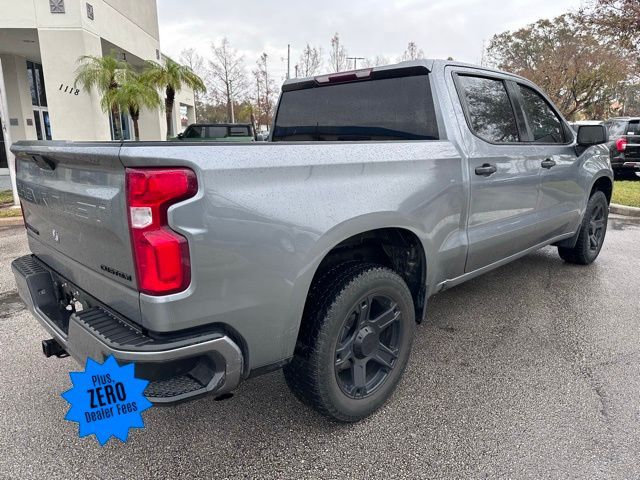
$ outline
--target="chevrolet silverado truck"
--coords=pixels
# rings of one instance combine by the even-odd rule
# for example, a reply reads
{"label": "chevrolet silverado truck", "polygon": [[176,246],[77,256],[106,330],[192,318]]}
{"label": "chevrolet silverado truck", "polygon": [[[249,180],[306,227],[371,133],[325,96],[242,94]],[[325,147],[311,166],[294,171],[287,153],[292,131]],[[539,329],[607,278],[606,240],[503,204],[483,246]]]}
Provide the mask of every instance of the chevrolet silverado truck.
{"label": "chevrolet silverado truck", "polygon": [[588,265],[598,257],[605,237],[613,177],[604,126],[583,125],[574,133],[552,102],[530,81],[507,73],[454,62],[425,60],[288,81],[283,86],[269,143],[145,142],[126,143],[20,142],[12,147],[17,163],[17,182],[31,254],[15,260],[12,265],[20,296],[51,338],[43,342],[44,354],[102,361],[111,354],[121,362],[134,362],[136,375],[150,381],[145,395],[155,403],[172,403],[208,394],[225,397],[247,378],[283,368],[285,380],[297,397],[330,418],[345,422],[357,421],[378,409],[393,393],[408,362],[416,324],[426,317],[428,297],[551,244],[566,263]]}

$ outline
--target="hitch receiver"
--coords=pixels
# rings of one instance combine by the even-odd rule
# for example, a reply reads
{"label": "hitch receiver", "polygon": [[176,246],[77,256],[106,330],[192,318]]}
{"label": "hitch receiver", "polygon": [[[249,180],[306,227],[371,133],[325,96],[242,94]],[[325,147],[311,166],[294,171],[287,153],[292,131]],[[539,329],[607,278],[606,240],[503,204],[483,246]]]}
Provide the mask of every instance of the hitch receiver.
{"label": "hitch receiver", "polygon": [[42,343],[42,350],[44,355],[48,358],[52,356],[56,356],[58,358],[62,358],[70,356],[66,351],[56,340],[52,338],[53,339],[43,340]]}

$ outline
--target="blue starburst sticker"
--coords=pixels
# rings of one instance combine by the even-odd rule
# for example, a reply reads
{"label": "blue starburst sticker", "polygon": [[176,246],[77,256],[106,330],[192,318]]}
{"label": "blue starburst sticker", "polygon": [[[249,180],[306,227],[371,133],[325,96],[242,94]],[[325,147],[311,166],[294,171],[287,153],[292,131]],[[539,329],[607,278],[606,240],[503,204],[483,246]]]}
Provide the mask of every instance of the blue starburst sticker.
{"label": "blue starburst sticker", "polygon": [[102,365],[88,357],[84,372],[70,372],[70,377],[74,387],[63,393],[62,397],[72,405],[64,419],[79,423],[79,437],[95,434],[100,444],[104,445],[112,436],[119,438],[122,442],[126,442],[130,428],[143,428],[144,424],[141,413],[152,406],[143,393],[149,381],[134,378],[134,364],[128,364],[121,367],[111,355]]}

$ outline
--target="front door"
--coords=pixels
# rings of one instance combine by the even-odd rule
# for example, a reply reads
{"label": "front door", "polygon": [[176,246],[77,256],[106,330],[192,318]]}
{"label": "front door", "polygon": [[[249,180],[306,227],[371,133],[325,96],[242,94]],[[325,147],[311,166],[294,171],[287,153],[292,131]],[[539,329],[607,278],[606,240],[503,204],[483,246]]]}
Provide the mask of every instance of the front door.
{"label": "front door", "polygon": [[468,164],[470,183],[470,199],[468,223],[468,253],[465,271],[470,272],[492,264],[534,246],[540,241],[535,228],[540,182],[540,166],[537,160],[522,155],[522,115],[517,115],[511,96],[512,84],[507,78],[487,76],[470,72],[457,73],[455,80],[467,124],[471,132],[468,148],[469,155]]}
{"label": "front door", "polygon": [[526,157],[535,161],[539,165],[541,178],[538,225],[537,232],[542,237],[541,241],[549,240],[562,235],[575,232],[581,220],[580,213],[584,199],[583,187],[579,183],[580,162],[573,144],[574,138],[569,126],[565,123],[550,102],[533,86],[518,82],[514,87],[514,93],[524,115],[527,133],[527,144],[522,146],[522,150]]}
{"label": "front door", "polygon": [[1,116],[0,118],[0,168],[7,168],[8,166],[5,141],[4,138],[4,129]]}

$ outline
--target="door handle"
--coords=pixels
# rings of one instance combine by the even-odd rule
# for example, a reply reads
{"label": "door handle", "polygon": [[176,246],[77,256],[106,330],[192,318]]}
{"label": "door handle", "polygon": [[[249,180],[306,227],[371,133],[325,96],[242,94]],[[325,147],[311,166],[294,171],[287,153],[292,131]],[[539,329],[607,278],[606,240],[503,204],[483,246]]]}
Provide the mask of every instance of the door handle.
{"label": "door handle", "polygon": [[491,165],[491,164],[486,163],[481,166],[475,168],[475,173],[476,175],[485,176],[489,176],[497,172],[497,169],[495,165]]}
{"label": "door handle", "polygon": [[553,159],[549,158],[541,162],[541,167],[547,169],[549,169],[556,165],[556,163]]}

